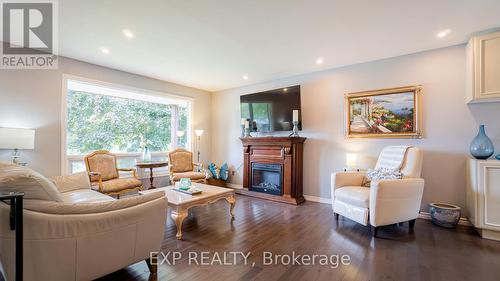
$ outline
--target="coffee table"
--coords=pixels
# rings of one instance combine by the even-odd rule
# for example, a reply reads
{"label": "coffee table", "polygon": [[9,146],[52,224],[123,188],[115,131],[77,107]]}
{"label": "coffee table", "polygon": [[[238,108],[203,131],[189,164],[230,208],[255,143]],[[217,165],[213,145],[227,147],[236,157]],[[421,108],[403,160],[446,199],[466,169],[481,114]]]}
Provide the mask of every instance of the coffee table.
{"label": "coffee table", "polygon": [[193,207],[211,204],[221,199],[225,199],[230,205],[230,214],[233,219],[234,217],[235,194],[233,189],[214,186],[198,183],[194,183],[192,184],[204,191],[200,194],[196,195],[191,195],[173,190],[173,186],[163,187],[148,190],[140,191],[139,194],[145,194],[164,191],[168,201],[169,207],[172,208],[171,216],[175,223],[177,228],[176,238],[180,240],[182,237],[182,223],[188,214],[188,210]]}

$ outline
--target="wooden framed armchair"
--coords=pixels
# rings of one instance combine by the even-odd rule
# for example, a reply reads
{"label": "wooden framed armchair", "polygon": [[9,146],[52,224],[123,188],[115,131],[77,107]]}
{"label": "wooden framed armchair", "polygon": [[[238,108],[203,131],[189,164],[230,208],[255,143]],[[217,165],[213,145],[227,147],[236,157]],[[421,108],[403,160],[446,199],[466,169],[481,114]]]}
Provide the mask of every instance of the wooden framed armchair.
{"label": "wooden framed armchair", "polygon": [[190,178],[192,182],[206,183],[206,177],[205,173],[195,171],[195,166],[201,166],[197,163],[193,163],[193,153],[185,149],[177,148],[169,153],[169,164],[170,178],[172,182],[178,181],[182,178]]}
{"label": "wooden framed armchair", "polygon": [[[99,192],[110,195],[115,195],[119,198],[120,194],[128,192],[142,190],[143,188],[142,182],[137,178],[136,170],[131,168],[125,169],[117,167],[116,155],[113,154],[106,150],[98,150],[84,157],[84,159],[87,171],[93,188],[98,190]],[[120,178],[119,171],[132,172],[133,176],[132,178]]]}

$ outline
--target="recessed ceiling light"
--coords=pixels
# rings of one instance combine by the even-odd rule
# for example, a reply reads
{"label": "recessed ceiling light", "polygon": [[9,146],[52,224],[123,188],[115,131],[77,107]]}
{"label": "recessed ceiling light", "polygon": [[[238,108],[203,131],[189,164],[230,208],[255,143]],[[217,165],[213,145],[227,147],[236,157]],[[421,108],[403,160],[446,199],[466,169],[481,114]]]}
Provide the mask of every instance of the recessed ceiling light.
{"label": "recessed ceiling light", "polygon": [[109,54],[110,50],[108,48],[104,47],[101,47],[99,48],[102,53],[105,54]]}
{"label": "recessed ceiling light", "polygon": [[243,75],[242,78],[244,80],[248,80],[249,78],[247,75]]}
{"label": "recessed ceiling light", "polygon": [[324,60],[324,58],[322,57],[320,57],[316,59],[316,64],[320,65],[323,64]]}
{"label": "recessed ceiling light", "polygon": [[134,37],[134,33],[128,29],[123,29],[122,32],[124,36],[128,38],[132,38]]}
{"label": "recessed ceiling light", "polygon": [[451,30],[450,29],[446,29],[442,31],[437,34],[438,39],[439,38],[443,38],[450,34],[451,32]]}

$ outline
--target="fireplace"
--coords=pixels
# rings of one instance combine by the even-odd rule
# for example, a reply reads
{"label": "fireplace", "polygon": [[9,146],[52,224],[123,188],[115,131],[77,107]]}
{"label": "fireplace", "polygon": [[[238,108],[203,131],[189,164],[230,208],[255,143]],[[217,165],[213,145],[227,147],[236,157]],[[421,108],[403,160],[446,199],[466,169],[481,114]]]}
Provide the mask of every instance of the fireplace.
{"label": "fireplace", "polygon": [[298,205],[305,201],[302,192],[303,146],[306,138],[300,137],[245,137],[241,139],[243,146],[243,188],[236,189],[236,193],[263,199]]}
{"label": "fireplace", "polygon": [[253,163],[252,163],[252,172],[251,170],[252,177],[251,190],[275,195],[282,195],[282,182],[283,176],[282,172],[284,167],[280,164]]}

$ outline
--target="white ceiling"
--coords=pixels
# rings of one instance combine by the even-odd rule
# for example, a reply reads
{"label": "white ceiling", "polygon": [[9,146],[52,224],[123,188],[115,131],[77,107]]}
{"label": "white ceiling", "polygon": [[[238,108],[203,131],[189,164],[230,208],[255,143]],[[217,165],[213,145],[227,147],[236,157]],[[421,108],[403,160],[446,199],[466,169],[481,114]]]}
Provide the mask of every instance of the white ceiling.
{"label": "white ceiling", "polygon": [[[473,32],[500,26],[500,0],[364,0],[202,0],[195,1],[151,0],[147,1],[129,0],[60,0],[59,19],[59,42],[61,55],[96,64],[211,91],[216,91],[304,73],[402,55],[437,48],[464,43]],[[121,32],[126,27],[135,33],[134,39],[126,39]],[[451,34],[439,40],[435,35],[443,29],[451,29]],[[100,52],[100,47],[107,47],[111,52],[106,55]],[[319,56],[324,58],[323,65],[316,65],[315,61]],[[248,75],[249,79],[243,80],[242,75]]]}

